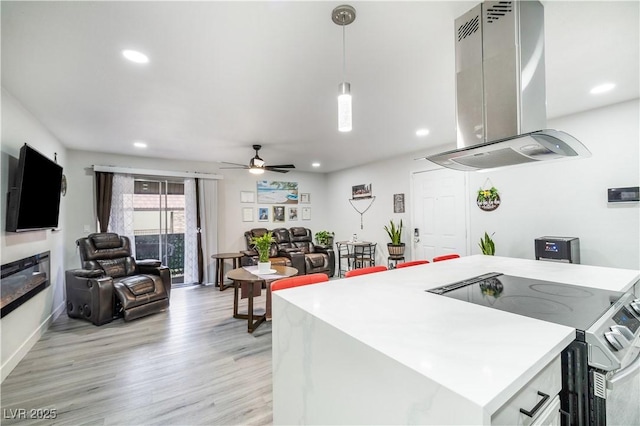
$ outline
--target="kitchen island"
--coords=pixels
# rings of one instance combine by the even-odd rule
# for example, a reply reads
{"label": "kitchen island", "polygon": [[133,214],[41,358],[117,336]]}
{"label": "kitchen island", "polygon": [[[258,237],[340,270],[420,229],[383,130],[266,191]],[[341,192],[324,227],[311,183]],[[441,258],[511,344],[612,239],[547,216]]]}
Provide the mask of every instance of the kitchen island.
{"label": "kitchen island", "polygon": [[557,368],[559,354],[575,338],[575,330],[569,327],[475,305],[429,293],[425,290],[489,272],[500,272],[512,275],[617,291],[629,291],[640,277],[638,271],[476,255],[453,260],[372,274],[275,292],[273,296],[273,424],[491,424],[523,387],[536,380],[542,372]]}

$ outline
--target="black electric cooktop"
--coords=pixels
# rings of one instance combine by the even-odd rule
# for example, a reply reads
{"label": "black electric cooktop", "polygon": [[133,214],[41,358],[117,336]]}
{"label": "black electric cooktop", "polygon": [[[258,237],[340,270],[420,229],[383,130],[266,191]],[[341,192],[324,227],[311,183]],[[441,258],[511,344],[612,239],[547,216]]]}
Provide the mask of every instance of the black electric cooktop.
{"label": "black electric cooktop", "polygon": [[427,290],[429,292],[492,308],[571,327],[580,330],[586,330],[602,316],[624,293],[514,276],[506,275],[499,273],[489,273],[458,282]]}

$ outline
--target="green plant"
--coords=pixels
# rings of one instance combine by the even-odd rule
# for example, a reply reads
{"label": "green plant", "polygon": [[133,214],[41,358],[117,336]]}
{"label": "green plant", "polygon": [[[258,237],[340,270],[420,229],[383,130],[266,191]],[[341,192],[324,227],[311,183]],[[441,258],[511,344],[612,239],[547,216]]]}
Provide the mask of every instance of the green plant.
{"label": "green plant", "polygon": [[493,202],[497,200],[499,195],[498,190],[494,187],[489,188],[488,190],[480,188],[478,191],[477,198],[477,202],[481,202],[480,203],[484,201]]}
{"label": "green plant", "polygon": [[479,244],[478,244],[481,249],[483,254],[486,255],[494,255],[495,253],[495,246],[494,242],[491,237],[495,234],[493,232],[490,237],[485,231],[484,236],[484,238],[481,238]]}
{"label": "green plant", "polygon": [[393,221],[394,220],[390,220],[390,226],[383,226],[388,235],[391,240],[391,244],[396,245],[401,245],[401,237],[402,235],[403,223],[401,219],[397,227]]}
{"label": "green plant", "polygon": [[261,236],[252,238],[252,243],[255,247],[259,254],[259,262],[269,262],[269,254],[271,245],[274,241],[273,237],[271,232],[267,232]]}
{"label": "green plant", "polygon": [[322,230],[324,231],[319,231],[315,233],[315,237],[319,245],[328,245],[330,244],[330,240],[335,236],[334,232],[326,231]]}

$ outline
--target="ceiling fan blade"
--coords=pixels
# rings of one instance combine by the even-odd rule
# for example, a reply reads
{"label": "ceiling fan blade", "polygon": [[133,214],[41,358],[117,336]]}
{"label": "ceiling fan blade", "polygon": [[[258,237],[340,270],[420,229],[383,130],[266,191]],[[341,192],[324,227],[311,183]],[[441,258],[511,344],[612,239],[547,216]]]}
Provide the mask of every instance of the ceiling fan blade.
{"label": "ceiling fan blade", "polygon": [[221,164],[225,164],[234,166],[236,167],[220,167],[220,169],[248,169],[249,167],[249,166],[236,163],[224,162],[220,162]]}
{"label": "ceiling fan blade", "polygon": [[268,165],[264,167],[279,168],[295,168],[295,165],[291,164],[287,164],[283,165]]}
{"label": "ceiling fan blade", "polygon": [[276,169],[271,166],[267,166],[266,168],[265,166],[265,170],[281,173],[287,173],[290,171],[288,170],[282,170]]}

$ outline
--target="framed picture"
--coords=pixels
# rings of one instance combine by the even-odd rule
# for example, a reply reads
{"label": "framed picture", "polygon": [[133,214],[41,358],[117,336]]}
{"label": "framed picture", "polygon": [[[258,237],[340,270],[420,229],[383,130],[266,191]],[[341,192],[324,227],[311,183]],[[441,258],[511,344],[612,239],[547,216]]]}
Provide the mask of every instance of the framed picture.
{"label": "framed picture", "polygon": [[393,203],[394,213],[404,213],[405,211],[405,203],[404,194],[394,194],[393,197]]}
{"label": "framed picture", "polygon": [[269,220],[269,209],[266,207],[259,207],[258,210],[258,221],[263,222],[268,222]]}
{"label": "framed picture", "polygon": [[242,208],[242,214],[243,222],[253,222],[253,215],[254,209],[251,207],[246,207]]}
{"label": "framed picture", "polygon": [[298,204],[298,182],[269,181],[257,181],[257,197],[258,203],[265,204]]}
{"label": "framed picture", "polygon": [[300,196],[300,203],[302,203],[306,204],[310,203],[310,193],[301,193]]}
{"label": "framed picture", "polygon": [[365,185],[367,184],[362,184],[364,185],[358,185],[352,186],[352,199],[365,198],[370,198],[372,197],[372,193],[371,184]]}
{"label": "framed picture", "polygon": [[311,208],[307,207],[303,207],[302,210],[302,220],[311,220]]}
{"label": "framed picture", "polygon": [[283,206],[273,206],[273,222],[285,222],[285,207]]}
{"label": "framed picture", "polygon": [[288,210],[288,220],[291,221],[297,221],[298,219],[298,207],[289,207]]}
{"label": "framed picture", "polygon": [[240,195],[241,203],[254,203],[255,201],[255,193],[252,191],[241,191]]}

